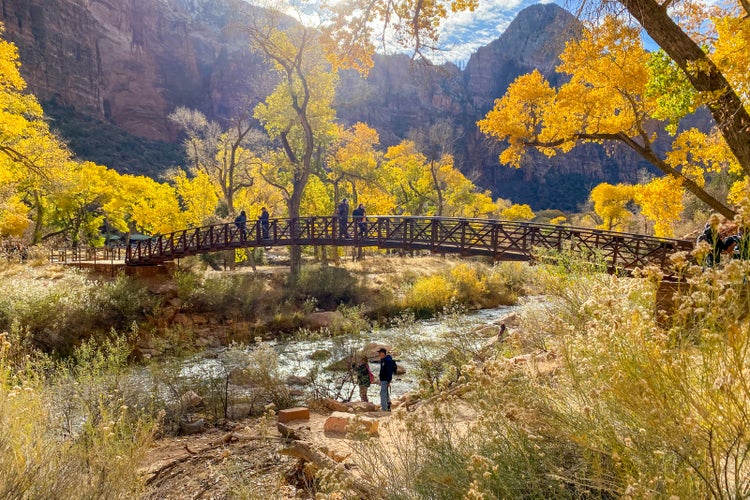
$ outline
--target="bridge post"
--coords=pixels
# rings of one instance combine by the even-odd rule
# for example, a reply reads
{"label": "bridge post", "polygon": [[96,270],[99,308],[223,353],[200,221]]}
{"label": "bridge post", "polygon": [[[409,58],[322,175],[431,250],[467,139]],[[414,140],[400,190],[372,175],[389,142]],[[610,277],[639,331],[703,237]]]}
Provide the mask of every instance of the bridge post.
{"label": "bridge post", "polygon": [[491,243],[493,258],[493,260],[498,260],[499,256],[499,227],[500,223],[497,221],[492,221],[491,238]]}
{"label": "bridge post", "polygon": [[466,250],[466,230],[468,223],[469,222],[464,219],[460,219],[459,222],[461,228],[460,249],[460,254],[463,255]]}
{"label": "bridge post", "polygon": [[431,223],[431,242],[430,249],[434,254],[437,250],[437,242],[438,238],[439,226],[438,220],[432,218]]}

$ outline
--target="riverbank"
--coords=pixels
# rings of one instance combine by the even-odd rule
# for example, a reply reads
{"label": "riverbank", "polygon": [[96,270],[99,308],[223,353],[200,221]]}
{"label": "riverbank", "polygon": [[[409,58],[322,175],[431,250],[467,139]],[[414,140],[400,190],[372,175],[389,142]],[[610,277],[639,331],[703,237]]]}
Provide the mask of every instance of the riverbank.
{"label": "riverbank", "polygon": [[[362,337],[346,339],[346,345],[361,346],[361,342],[374,339],[395,345],[400,354],[397,359],[406,372],[395,378],[391,388],[394,403],[392,413],[379,412],[375,405],[349,401],[355,390],[346,386],[339,388],[338,399],[316,398],[308,391],[303,403],[309,410],[309,417],[278,426],[276,411],[270,410],[262,417],[220,421],[218,426],[206,427],[201,433],[159,439],[145,457],[139,470],[147,485],[143,499],[171,499],[194,498],[204,492],[216,498],[314,498],[324,491],[347,490],[353,481],[367,489],[368,480],[361,480],[368,452],[364,447],[373,446],[395,453],[404,434],[405,418],[427,418],[441,401],[438,397],[443,388],[456,390],[462,386],[447,373],[434,379],[436,387],[427,387],[430,373],[426,368],[431,365],[433,378],[440,362],[447,363],[446,354],[459,345],[468,351],[467,360],[488,359],[503,349],[502,345],[509,337],[519,335],[519,313],[525,306],[446,315],[436,319],[410,322],[379,332],[365,332]],[[320,352],[332,347],[329,339],[301,340],[271,343],[279,357],[278,365],[284,375],[284,368],[294,367],[298,370],[314,370],[313,364],[320,363]],[[360,414],[369,426],[376,424],[378,431],[346,433],[331,429],[331,420],[342,419],[339,411],[351,417]],[[455,400],[451,405],[453,417],[465,427],[479,416],[467,405]],[[340,467],[343,475],[322,486],[319,477],[327,466]],[[377,386],[370,388],[371,401],[378,401]],[[500,324],[509,327],[501,336]],[[189,371],[200,371],[193,362]],[[288,429],[293,429],[294,437],[289,438]],[[375,362],[372,368],[376,374],[378,369]],[[338,353],[351,350],[346,346]],[[353,494],[363,494],[355,489]]]}

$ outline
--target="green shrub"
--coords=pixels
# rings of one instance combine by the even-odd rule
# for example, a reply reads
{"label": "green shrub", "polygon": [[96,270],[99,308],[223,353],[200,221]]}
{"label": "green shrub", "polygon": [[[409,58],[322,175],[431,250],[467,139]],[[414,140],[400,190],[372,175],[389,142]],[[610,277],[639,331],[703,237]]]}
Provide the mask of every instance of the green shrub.
{"label": "green shrub", "polygon": [[251,318],[257,310],[259,300],[262,295],[264,287],[263,281],[254,275],[242,274],[240,275],[231,275],[205,279],[200,290],[195,293],[192,298],[192,305],[197,312],[211,312],[233,318]]}
{"label": "green shrub", "polygon": [[334,310],[341,304],[355,304],[359,301],[360,291],[357,279],[344,268],[330,266],[303,266],[294,288],[296,295],[302,300],[312,298],[316,300],[319,307],[328,310]]}
{"label": "green shrub", "polygon": [[[140,408],[128,405],[122,385],[122,353],[127,352],[126,343],[115,341],[97,348],[89,344],[77,352],[74,362],[51,371],[49,365],[27,366],[21,370],[12,361],[12,352],[19,350],[11,335],[0,333],[0,457],[0,498],[134,498],[142,491],[143,483],[136,470],[151,441],[153,425]],[[56,375],[50,377],[44,376],[47,371]]]}
{"label": "green shrub", "polygon": [[142,321],[159,303],[159,298],[148,291],[146,287],[125,276],[119,276],[113,281],[100,281],[88,279],[84,274],[68,269],[53,277],[40,275],[44,270],[26,267],[19,275],[7,275],[0,279],[0,284],[6,291],[0,298],[0,328],[8,330],[11,321],[15,321],[29,335],[29,339],[37,346],[49,352],[54,351],[64,355],[70,354],[72,348],[81,340],[100,333],[107,333],[110,329],[127,330],[133,322]]}

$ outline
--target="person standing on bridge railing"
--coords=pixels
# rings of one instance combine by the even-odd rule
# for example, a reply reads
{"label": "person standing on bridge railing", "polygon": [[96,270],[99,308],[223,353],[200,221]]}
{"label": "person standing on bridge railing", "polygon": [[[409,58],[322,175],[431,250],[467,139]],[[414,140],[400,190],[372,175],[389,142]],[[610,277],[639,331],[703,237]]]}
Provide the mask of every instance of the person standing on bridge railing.
{"label": "person standing on bridge railing", "polygon": [[357,208],[352,211],[353,220],[356,224],[361,237],[365,237],[367,232],[366,222],[366,218],[365,209],[362,203],[360,203]]}
{"label": "person standing on bridge railing", "polygon": [[269,232],[269,221],[270,215],[265,206],[261,208],[261,213],[259,218],[261,231],[263,239],[270,239]]}
{"label": "person standing on bridge railing", "polygon": [[246,234],[246,225],[247,217],[244,210],[235,218],[234,222],[240,233],[241,239],[245,240]]}
{"label": "person standing on bridge railing", "polygon": [[337,210],[338,219],[339,225],[339,236],[344,238],[348,238],[347,227],[348,223],[349,211],[349,204],[347,199],[343,198],[339,204]]}

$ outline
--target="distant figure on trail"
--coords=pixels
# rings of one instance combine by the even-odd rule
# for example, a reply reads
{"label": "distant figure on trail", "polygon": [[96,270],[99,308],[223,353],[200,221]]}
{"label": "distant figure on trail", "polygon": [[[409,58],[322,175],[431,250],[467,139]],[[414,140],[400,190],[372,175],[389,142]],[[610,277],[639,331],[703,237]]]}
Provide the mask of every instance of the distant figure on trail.
{"label": "distant figure on trail", "polygon": [[362,356],[359,363],[352,363],[352,368],[356,375],[356,382],[359,388],[359,393],[361,401],[368,402],[367,392],[372,382],[374,382],[374,376],[370,370],[367,357]]}
{"label": "distant figure on trail", "polygon": [[364,205],[360,203],[357,208],[352,211],[353,220],[357,225],[359,235],[363,237],[366,236],[367,231],[366,222],[366,217]]}
{"label": "distant figure on trail", "polygon": [[244,210],[235,218],[234,222],[236,226],[239,230],[242,239],[244,239],[246,234],[246,225],[247,217]]}
{"label": "distant figure on trail", "polygon": [[697,239],[697,243],[704,242],[708,244],[710,249],[704,260],[703,265],[707,267],[712,267],[719,264],[721,259],[721,254],[725,249],[724,242],[721,237],[719,231],[719,224],[720,222],[718,216],[711,216],[710,220],[706,224],[703,230]]}
{"label": "distant figure on trail", "polygon": [[386,348],[382,348],[378,351],[380,359],[380,371],[379,375],[380,385],[380,391],[381,411],[391,411],[390,386],[393,376],[396,374],[397,366],[395,362],[390,355],[387,354]]}
{"label": "distant figure on trail", "polygon": [[269,239],[269,219],[270,215],[265,206],[261,208],[261,213],[259,217],[261,232],[263,239]]}
{"label": "distant figure on trail", "polygon": [[347,229],[349,213],[349,206],[348,201],[345,197],[338,206],[337,211],[338,218],[339,224],[339,236],[341,237],[348,238]]}

